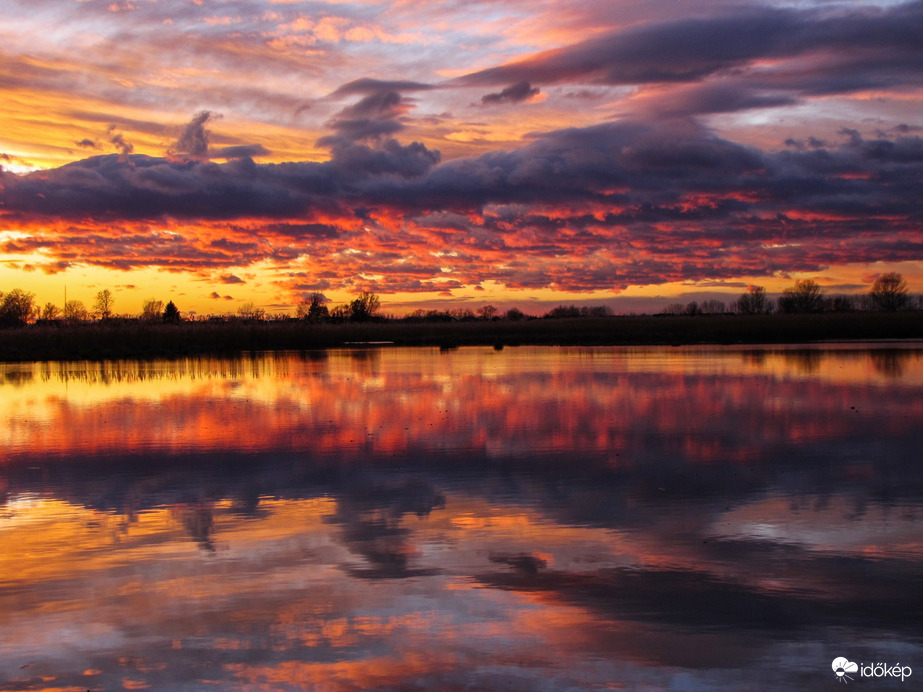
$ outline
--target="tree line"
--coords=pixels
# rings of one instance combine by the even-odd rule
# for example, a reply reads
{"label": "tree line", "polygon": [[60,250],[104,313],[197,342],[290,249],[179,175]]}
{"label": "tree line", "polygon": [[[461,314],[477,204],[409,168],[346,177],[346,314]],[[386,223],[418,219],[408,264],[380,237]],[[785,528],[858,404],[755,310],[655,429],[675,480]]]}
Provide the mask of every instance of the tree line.
{"label": "tree line", "polygon": [[867,311],[893,312],[922,307],[923,303],[915,305],[914,297],[909,294],[907,282],[900,273],[890,272],[878,276],[868,293],[849,295],[826,295],[820,285],[811,279],[797,280],[774,301],[762,286],[751,286],[730,306],[719,300],[672,304],[663,310],[663,314],[684,315],[735,313],[748,315],[778,313],[786,314]]}
{"label": "tree line", "polygon": [[[751,286],[730,306],[719,300],[671,304],[661,314],[688,315],[736,313],[745,314],[846,312],[859,310],[892,312],[919,307],[909,293],[907,282],[900,273],[891,272],[880,275],[866,294],[838,296],[827,296],[816,282],[809,279],[799,280],[774,301],[762,286]],[[66,301],[63,310],[50,302],[38,308],[34,294],[15,288],[6,293],[0,292],[0,327],[22,326],[34,321],[77,323],[93,318],[111,322],[117,319],[114,312],[115,298],[110,290],[104,289],[98,292],[91,311],[79,300]],[[364,292],[348,303],[331,307],[329,298],[316,291],[296,306],[296,319],[312,323],[366,322],[383,320],[380,297],[374,293]],[[484,305],[477,309],[418,310],[406,316],[402,320],[424,322],[491,320],[524,320],[530,317],[514,306],[502,314],[494,305]],[[161,300],[149,299],[143,302],[141,315],[135,319],[148,323],[177,324],[185,319],[172,299],[165,305]],[[593,306],[559,305],[542,316],[547,319],[611,316],[613,311],[607,306]],[[250,302],[242,304],[237,312],[237,319],[260,321],[266,319],[266,311]]]}
{"label": "tree line", "polygon": [[[7,293],[0,292],[0,327],[10,327],[23,326],[33,321],[75,323],[84,322],[94,318],[104,321],[112,321],[116,319],[114,314],[115,298],[110,289],[104,289],[98,292],[91,310],[80,300],[66,300],[62,309],[50,302],[40,307],[36,303],[34,294],[15,287]],[[172,300],[165,305],[159,300],[150,299],[144,301],[141,314],[138,319],[149,322],[177,323],[181,321],[181,313]]]}

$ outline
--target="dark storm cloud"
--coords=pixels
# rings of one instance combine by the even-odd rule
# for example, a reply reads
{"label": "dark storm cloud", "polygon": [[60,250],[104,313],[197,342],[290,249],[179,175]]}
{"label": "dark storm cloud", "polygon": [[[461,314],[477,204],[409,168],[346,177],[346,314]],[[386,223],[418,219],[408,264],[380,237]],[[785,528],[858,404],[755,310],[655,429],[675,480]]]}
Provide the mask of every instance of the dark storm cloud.
{"label": "dark storm cloud", "polygon": [[412,107],[397,91],[387,89],[368,94],[356,103],[341,110],[328,124],[337,134],[319,138],[318,145],[333,148],[336,156],[336,151],[357,142],[380,140],[388,138],[405,128],[399,119]]}
{"label": "dark storm cloud", "polygon": [[[813,271],[838,262],[896,261],[918,257],[923,243],[920,182],[923,178],[923,139],[917,136],[867,139],[855,131],[843,131],[832,145],[814,139],[807,145],[771,153],[723,139],[687,121],[652,123],[623,122],[537,134],[521,148],[439,163],[439,153],[417,142],[404,145],[393,139],[337,142],[330,161],[258,165],[249,157],[221,163],[140,156],[101,156],[22,176],[0,173],[2,215],[27,223],[61,219],[84,224],[56,235],[6,241],[5,252],[25,252],[29,242],[65,261],[86,259],[88,252],[103,253],[95,261],[120,266],[150,264],[224,267],[262,259],[289,261],[305,250],[296,244],[325,243],[324,252],[312,251],[317,270],[355,283],[370,266],[383,277],[378,285],[425,291],[450,278],[455,286],[493,279],[518,287],[555,287],[584,290],[688,279],[719,279],[784,271]],[[235,226],[217,228],[200,243],[191,230],[168,241],[139,232],[86,230],[121,222],[154,224],[166,219],[211,225],[234,218]],[[357,104],[352,113],[391,116],[400,109],[400,99],[379,97]],[[452,258],[415,266],[412,277],[402,256],[427,256],[432,247],[455,252]],[[347,248],[363,249],[360,255],[343,254]],[[389,231],[362,231],[380,224]]]}
{"label": "dark storm cloud", "polygon": [[793,105],[799,100],[791,94],[755,88],[744,79],[732,80],[723,79],[720,83],[706,83],[676,88],[663,94],[643,99],[641,109],[656,117],[663,118],[671,118],[703,114],[738,112],[744,110]]}
{"label": "dark storm cloud", "polygon": [[421,176],[440,161],[440,152],[430,150],[417,141],[407,145],[401,145],[396,139],[388,138],[375,147],[354,143],[334,149],[333,164],[343,173],[359,178],[371,177],[387,174],[397,175],[404,178],[412,178]]}
{"label": "dark storm cloud", "polygon": [[[637,25],[565,47],[539,53],[519,61],[469,74],[452,81],[456,86],[495,85],[523,82],[542,84],[576,83],[616,85],[697,82],[710,76],[751,67],[759,85],[817,95],[849,92],[876,86],[919,85],[919,75],[923,65],[923,2],[914,2],[885,9],[811,10],[755,8],[724,16],[694,17]],[[752,63],[769,59],[782,60],[811,55],[811,62],[758,69]]]}
{"label": "dark storm cloud", "polygon": [[345,96],[359,94],[374,94],[382,92],[422,91],[437,88],[433,85],[410,81],[389,81],[366,78],[361,78],[347,83],[339,87],[332,93],[331,97]]}
{"label": "dark storm cloud", "polygon": [[486,105],[495,105],[509,103],[518,103],[529,99],[541,93],[540,89],[534,88],[526,81],[522,81],[505,88],[498,93],[493,93],[485,95],[481,98],[481,102]]}
{"label": "dark storm cloud", "polygon": [[330,224],[314,223],[276,223],[265,226],[266,230],[275,235],[286,236],[294,238],[307,238],[311,237],[322,238],[333,238],[337,236],[339,232],[336,226]]}
{"label": "dark storm cloud", "polygon": [[122,133],[115,132],[116,125],[112,125],[108,128],[108,132],[111,136],[109,140],[111,144],[113,144],[122,157],[126,157],[134,151],[134,146],[130,143],[126,141]]}
{"label": "dark storm cloud", "polygon": [[208,139],[210,134],[205,125],[214,115],[209,111],[201,111],[184,127],[178,139],[170,151],[171,155],[201,160],[206,160],[209,155]]}
{"label": "dark storm cloud", "polygon": [[[662,127],[631,122],[547,132],[521,148],[438,164],[439,154],[416,142],[405,146],[390,138],[375,146],[353,144],[342,147],[331,161],[259,165],[244,158],[226,163],[191,161],[186,162],[136,155],[125,161],[115,156],[101,156],[24,176],[7,175],[2,196],[5,213],[73,218],[118,217],[155,219],[165,215],[209,219],[245,216],[280,218],[343,205],[385,205],[392,210],[462,212],[481,209],[486,205],[605,202],[639,214],[658,208],[665,211],[692,194],[718,195],[700,209],[713,210],[724,203],[728,212],[786,207],[818,211],[874,209],[881,213],[919,214],[915,187],[923,170],[923,141],[918,137],[868,140],[851,136],[841,146],[769,153],[716,137],[694,126]],[[513,217],[523,213],[512,208]]]}
{"label": "dark storm cloud", "polygon": [[216,151],[211,155],[215,158],[226,159],[253,158],[270,154],[270,151],[260,144],[250,144],[248,145],[238,145],[225,147]]}

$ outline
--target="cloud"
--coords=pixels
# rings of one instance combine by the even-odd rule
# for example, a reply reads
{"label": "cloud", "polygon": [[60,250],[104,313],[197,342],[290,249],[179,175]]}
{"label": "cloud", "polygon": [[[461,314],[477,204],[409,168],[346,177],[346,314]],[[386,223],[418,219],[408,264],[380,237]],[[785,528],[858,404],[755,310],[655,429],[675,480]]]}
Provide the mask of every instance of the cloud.
{"label": "cloud", "polygon": [[526,81],[522,81],[505,88],[498,93],[487,94],[482,97],[481,102],[486,105],[494,105],[508,103],[518,103],[529,99],[541,93],[540,89],[534,88]]}
{"label": "cloud", "polygon": [[[610,290],[675,281],[722,281],[781,272],[816,271],[836,263],[916,260],[923,251],[923,235],[916,182],[923,177],[923,140],[915,133],[871,138],[846,130],[834,140],[804,139],[805,145],[773,152],[733,142],[687,120],[663,123],[655,119],[645,123],[627,121],[534,134],[521,147],[446,161],[421,143],[403,144],[394,139],[338,143],[329,161],[262,164],[244,158],[221,163],[142,156],[96,156],[57,168],[19,176],[2,172],[0,215],[21,227],[37,229],[28,236],[0,241],[0,252],[16,254],[42,251],[53,261],[80,262],[118,268],[153,266],[192,270],[223,269],[261,261],[309,272],[306,278],[291,277],[289,284],[376,291],[442,291],[492,280],[511,287],[585,291]],[[400,100],[386,98],[358,104],[353,113],[390,116],[400,109]]]}
{"label": "cloud", "polygon": [[134,146],[130,143],[126,141],[122,133],[115,132],[116,126],[111,124],[108,129],[108,132],[111,136],[109,142],[115,146],[121,157],[126,157],[134,151]]}
{"label": "cloud", "polygon": [[209,157],[209,140],[210,131],[206,129],[205,125],[214,115],[211,111],[203,110],[196,114],[190,122],[184,127],[177,140],[169,151],[170,155],[179,158],[184,158],[188,160],[197,160],[206,161]]}
{"label": "cloud", "polygon": [[243,284],[247,282],[233,274],[224,274],[219,277],[219,281],[224,284]]}
{"label": "cloud", "polygon": [[[595,37],[450,80],[449,86],[477,86],[511,84],[636,85],[671,85],[708,83],[700,90],[670,91],[664,101],[670,112],[722,112],[774,105],[788,105],[800,96],[822,96],[878,88],[917,87],[923,63],[923,44],[918,40],[923,27],[923,2],[913,2],[884,8],[781,9],[763,6],[718,15],[640,22]],[[686,106],[681,103],[684,95],[691,100]],[[502,98],[503,92],[487,96]]]}
{"label": "cloud", "polygon": [[430,90],[437,87],[434,85],[411,81],[394,80],[390,81],[367,78],[360,78],[342,85],[329,95],[333,98],[358,94],[376,94],[384,92],[396,92]]}
{"label": "cloud", "polygon": [[356,103],[341,110],[328,124],[337,134],[324,137],[318,141],[318,145],[334,147],[346,145],[350,143],[379,139],[392,136],[403,129],[404,125],[398,120],[412,107],[399,92],[392,90],[381,90],[367,95]]}
{"label": "cloud", "polygon": [[261,144],[250,144],[246,145],[237,145],[225,147],[212,153],[212,158],[227,159],[252,158],[269,155],[271,152]]}

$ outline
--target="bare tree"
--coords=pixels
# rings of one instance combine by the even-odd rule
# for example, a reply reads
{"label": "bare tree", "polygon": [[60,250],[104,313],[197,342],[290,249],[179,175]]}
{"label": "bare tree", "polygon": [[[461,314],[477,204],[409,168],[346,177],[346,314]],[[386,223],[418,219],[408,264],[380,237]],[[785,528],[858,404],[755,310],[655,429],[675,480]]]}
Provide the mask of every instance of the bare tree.
{"label": "bare tree", "polygon": [[5,294],[0,294],[0,326],[6,327],[15,326],[23,326],[32,318],[36,310],[34,294],[17,288]]}
{"label": "bare tree", "polygon": [[163,304],[162,300],[148,299],[142,303],[142,310],[141,319],[147,321],[158,321],[162,319],[163,308]]}
{"label": "bare tree", "polygon": [[703,314],[724,314],[726,311],[726,304],[722,301],[715,299],[709,299],[702,302],[700,306],[700,312]]}
{"label": "bare tree", "polygon": [[881,275],[876,279],[871,290],[870,295],[873,305],[878,309],[884,311],[894,311],[905,309],[909,303],[908,289],[907,282],[900,273],[890,272]]}
{"label": "bare tree", "polygon": [[329,316],[329,310],[326,304],[331,301],[321,292],[313,292],[309,297],[309,299],[301,302],[297,307],[296,314],[299,319],[304,319],[311,322],[320,322],[326,320]]}
{"label": "bare tree", "polygon": [[347,320],[351,315],[351,310],[349,305],[338,305],[329,310],[329,314],[330,318],[338,322]]}
{"label": "bare tree", "polygon": [[573,304],[569,306],[565,305],[559,305],[549,311],[544,317],[549,319],[568,318],[581,317],[580,309],[577,306]]}
{"label": "bare tree", "polygon": [[94,308],[95,312],[99,315],[100,319],[109,319],[112,315],[112,311],[114,304],[114,298],[111,292],[107,289],[103,289],[97,293]]}
{"label": "bare tree", "polygon": [[484,305],[477,310],[477,314],[481,319],[488,320],[492,319],[496,316],[498,311],[496,307],[492,305]]}
{"label": "bare tree", "polygon": [[787,313],[814,313],[821,312],[823,308],[823,294],[820,287],[815,281],[808,279],[796,281],[794,286],[784,291],[778,302],[780,311]]}
{"label": "bare tree", "polygon": [[739,297],[737,303],[737,309],[739,314],[761,314],[769,312],[769,301],[764,287],[760,286],[751,285],[746,292]]}
{"label": "bare tree", "polygon": [[46,320],[53,320],[57,319],[61,312],[61,311],[57,306],[50,302],[47,302],[41,311],[41,319]]}
{"label": "bare tree", "polygon": [[374,318],[380,309],[380,299],[376,294],[364,292],[350,303],[350,319],[353,321],[367,321]]}
{"label": "bare tree", "polygon": [[580,312],[581,316],[586,317],[608,317],[612,315],[612,309],[606,305],[598,305],[594,306],[585,306],[581,307]]}
{"label": "bare tree", "polygon": [[244,302],[238,309],[238,314],[243,318],[249,320],[263,320],[265,317],[265,310],[261,308],[256,307],[253,302]]}
{"label": "bare tree", "polygon": [[89,313],[83,302],[79,300],[70,300],[65,303],[63,314],[64,319],[71,322],[80,321],[86,321],[89,317]]}

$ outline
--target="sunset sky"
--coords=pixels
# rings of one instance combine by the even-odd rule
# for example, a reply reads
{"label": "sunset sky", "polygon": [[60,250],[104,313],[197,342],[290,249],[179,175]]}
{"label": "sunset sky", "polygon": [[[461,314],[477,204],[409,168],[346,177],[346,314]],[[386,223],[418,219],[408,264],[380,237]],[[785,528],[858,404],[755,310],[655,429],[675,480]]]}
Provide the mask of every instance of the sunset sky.
{"label": "sunset sky", "polygon": [[798,278],[814,278],[830,293],[864,292],[880,272],[901,271],[915,293],[923,288],[923,2],[592,0],[328,0],[0,0],[0,292],[16,287],[34,292],[39,304],[80,298],[90,307],[97,290],[111,289],[117,313],[138,313],[144,299],[174,300],[184,313],[233,313],[244,301],[281,313],[315,290],[340,303],[362,290],[379,293],[385,311],[399,314],[419,307],[476,308],[486,303],[540,314],[557,303],[607,304],[619,311],[655,311],[667,303],[712,297],[731,301],[753,283],[777,293]]}

